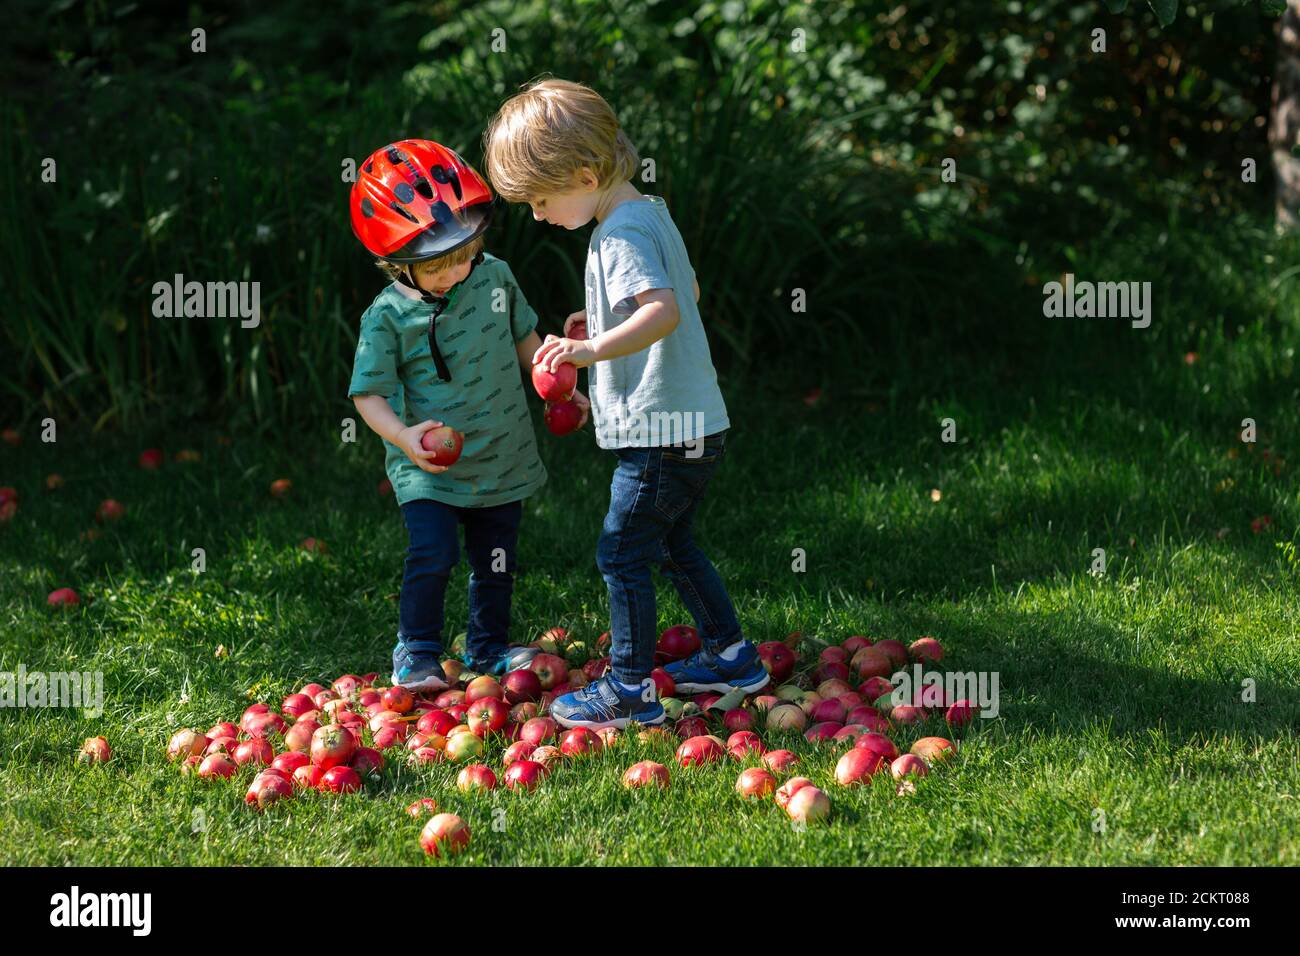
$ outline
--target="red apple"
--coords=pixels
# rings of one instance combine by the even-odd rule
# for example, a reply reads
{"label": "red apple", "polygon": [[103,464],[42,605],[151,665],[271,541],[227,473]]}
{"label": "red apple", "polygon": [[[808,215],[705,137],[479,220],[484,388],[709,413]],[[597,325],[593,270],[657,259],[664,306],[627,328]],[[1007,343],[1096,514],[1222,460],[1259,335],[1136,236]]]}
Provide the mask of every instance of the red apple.
{"label": "red apple", "polygon": [[495,773],[485,765],[479,764],[472,764],[463,768],[457,776],[457,788],[462,792],[468,792],[472,790],[479,790],[488,791],[496,788],[497,780]]}
{"label": "red apple", "polygon": [[789,750],[777,750],[764,753],[761,759],[766,767],[775,773],[786,773],[799,761],[799,757]]}
{"label": "red apple", "polygon": [[210,778],[219,777],[228,779],[238,773],[238,765],[228,756],[224,754],[212,754],[203,758],[197,772],[200,778]]}
{"label": "red apple", "polygon": [[317,695],[326,689],[321,685],[315,682],[307,684],[297,692],[314,700]]}
{"label": "red apple", "polygon": [[711,735],[701,735],[692,737],[684,741],[677,749],[676,755],[678,762],[682,767],[702,765],[706,763],[714,763],[721,759],[726,753],[726,747],[720,739]]}
{"label": "red apple", "polygon": [[598,752],[602,749],[603,743],[600,737],[592,731],[586,728],[574,728],[565,732],[561,738],[559,746],[561,753],[567,756],[575,756]]}
{"label": "red apple", "polygon": [[887,678],[877,676],[868,679],[858,686],[858,692],[864,700],[873,701],[884,695],[889,695],[893,693],[894,687]]}
{"label": "red apple", "polygon": [[379,776],[382,772],[385,762],[381,753],[376,749],[364,747],[360,747],[355,752],[350,765],[361,777],[374,776]]}
{"label": "red apple", "polygon": [[430,765],[445,762],[447,757],[443,750],[428,746],[420,746],[410,752],[408,760],[411,766]]}
{"label": "red apple", "polygon": [[885,653],[891,663],[894,670],[904,668],[908,663],[908,650],[900,641],[893,639],[887,639],[878,642],[873,646],[879,651]]}
{"label": "red apple", "polygon": [[325,770],[346,764],[352,759],[357,747],[356,737],[346,727],[339,724],[330,724],[316,730],[313,735],[310,750],[311,762]]}
{"label": "red apple", "polygon": [[434,701],[435,706],[440,709],[444,709],[463,704],[465,697],[465,691],[452,689],[438,694]]}
{"label": "red apple", "polygon": [[484,746],[481,738],[471,732],[458,732],[450,735],[447,739],[445,754],[449,760],[459,763],[482,756],[484,752]]}
{"label": "red apple", "polygon": [[909,753],[897,757],[890,765],[891,775],[897,780],[909,775],[920,777],[928,775],[929,769],[924,760],[913,754]]}
{"label": "red apple", "polygon": [[176,732],[170,739],[167,749],[167,760],[172,761],[186,758],[192,755],[201,755],[210,742],[207,737],[191,729],[187,728]]}
{"label": "red apple", "polygon": [[292,776],[293,772],[299,767],[309,764],[311,760],[306,753],[288,751],[275,756],[271,762],[271,766]]}
{"label": "red apple", "polygon": [[545,405],[544,414],[544,424],[552,434],[562,437],[571,433],[579,428],[582,418],[582,409],[574,400],[565,400],[557,402],[549,402]]}
{"label": "red apple", "polygon": [[577,374],[576,367],[569,363],[560,363],[552,373],[542,364],[533,365],[531,374],[533,386],[544,402],[558,402],[568,400],[572,395],[577,385]]}
{"label": "red apple", "polygon": [[890,721],[900,725],[911,725],[923,721],[927,716],[927,712],[922,708],[909,705],[900,705],[892,708],[890,714]]}
{"label": "red apple", "polygon": [[300,719],[286,731],[283,742],[287,750],[306,753],[310,751],[312,736],[320,726],[315,720]]}
{"label": "red apple", "polygon": [[522,726],[520,732],[520,740],[539,746],[555,739],[557,732],[558,726],[554,720],[548,717],[535,717],[525,722]]}
{"label": "red apple", "polygon": [[709,728],[706,720],[700,716],[681,717],[674,725],[674,732],[680,739],[684,740],[707,735]]}
{"label": "red apple", "polygon": [[793,777],[788,780],[775,791],[775,802],[783,809],[787,808],[791,798],[801,789],[813,785],[813,781],[803,777]]}
{"label": "red apple", "polygon": [[99,505],[96,511],[95,520],[100,523],[110,522],[114,522],[121,519],[125,512],[124,506],[119,502],[113,499],[105,499]]}
{"label": "red apple", "polygon": [[342,698],[349,698],[358,692],[363,685],[362,679],[356,675],[352,674],[346,674],[336,679],[331,685],[333,690]]}
{"label": "red apple", "polygon": [[510,745],[503,753],[502,760],[503,766],[507,767],[520,760],[528,759],[537,748],[537,746],[526,741],[520,740]]}
{"label": "red apple", "polygon": [[623,786],[630,789],[654,785],[661,789],[667,789],[670,785],[670,779],[669,772],[666,767],[653,761],[646,760],[637,763],[628,768],[622,778]]}
{"label": "red apple", "polygon": [[887,761],[891,761],[898,756],[898,750],[889,738],[879,733],[871,732],[859,736],[854,745],[854,749],[865,750],[876,754]]}
{"label": "red apple", "polygon": [[832,722],[843,724],[847,714],[845,707],[838,699],[827,699],[820,702],[814,709],[811,719],[816,722]]}
{"label": "red apple", "polygon": [[529,665],[529,669],[538,677],[542,691],[550,690],[563,682],[568,672],[567,663],[561,658],[553,654],[541,653],[534,658]]}
{"label": "red apple", "polygon": [[851,672],[847,664],[841,663],[823,663],[817,667],[814,673],[814,680],[820,684],[834,680],[844,684],[846,689]]}
{"label": "red apple", "polygon": [[248,721],[244,729],[246,734],[251,738],[257,738],[266,737],[271,734],[283,735],[288,729],[287,725],[279,714],[271,712],[253,715]]}
{"label": "red apple", "polygon": [[532,791],[540,784],[547,772],[546,767],[541,763],[528,759],[521,759],[511,763],[506,771],[504,781],[506,788],[511,790],[522,789],[526,791]]}
{"label": "red apple", "polygon": [[584,664],[581,669],[582,673],[589,681],[596,681],[611,669],[611,659],[608,657],[601,657],[589,661]]}
{"label": "red apple", "polygon": [[325,770],[320,779],[319,788],[321,792],[340,793],[350,793],[358,791],[362,788],[362,780],[357,771],[348,766],[334,766]]}
{"label": "red apple", "polygon": [[972,702],[967,699],[955,701],[947,710],[944,718],[950,727],[960,727],[970,724],[974,718],[975,708]]}
{"label": "red apple", "polygon": [[868,782],[878,770],[889,765],[889,761],[876,751],[855,747],[845,752],[840,758],[835,767],[835,778],[837,783],[845,786],[853,784]]}
{"label": "red apple", "polygon": [[830,646],[823,649],[819,656],[820,663],[825,664],[833,663],[846,665],[851,655],[843,647],[835,646]]}
{"label": "red apple", "polygon": [[471,837],[470,829],[458,815],[442,813],[431,817],[422,830],[419,839],[420,844],[427,854],[438,856],[445,854],[452,855],[461,851],[468,845]]}
{"label": "red apple", "polygon": [[204,756],[215,754],[223,754],[232,756],[239,742],[236,738],[227,736],[225,737],[218,737],[211,740],[204,752]]}
{"label": "red apple", "polygon": [[877,676],[886,677],[895,670],[888,654],[873,646],[863,648],[856,652],[851,660],[852,668],[864,679]]}
{"label": "red apple", "polygon": [[761,643],[757,647],[757,652],[764,667],[770,674],[772,681],[779,683],[786,681],[793,673],[797,659],[793,651],[782,642],[778,641]]}
{"label": "red apple", "polygon": [[549,773],[551,764],[563,758],[563,755],[558,747],[548,745],[538,746],[529,759],[542,765]]}
{"label": "red apple", "polygon": [[457,720],[444,710],[434,709],[424,713],[416,723],[416,727],[419,732],[426,734],[436,734],[444,737],[448,731],[457,724]]}
{"label": "red apple", "polygon": [[945,761],[952,758],[956,751],[955,746],[952,742],[944,738],[931,736],[919,739],[910,747],[910,753],[921,758],[931,765],[938,761]]}
{"label": "red apple", "polygon": [[528,669],[519,669],[506,674],[502,682],[505,699],[511,705],[537,701],[542,691],[541,681],[537,674]]}
{"label": "red apple", "polygon": [[407,714],[413,709],[415,702],[413,694],[406,688],[399,686],[394,686],[384,690],[381,696],[382,703],[386,709],[394,711],[400,714]]}
{"label": "red apple", "polygon": [[490,733],[495,734],[501,732],[507,725],[509,718],[509,709],[503,701],[493,697],[483,697],[474,702],[470,708],[467,719],[471,731],[478,736],[482,737]]}
{"label": "red apple", "polygon": [[238,764],[269,765],[275,756],[272,746],[263,738],[255,738],[239,743],[231,757]]}
{"label": "red apple", "polygon": [[212,725],[214,726],[208,730],[206,735],[211,741],[221,737],[238,737],[240,732],[238,726],[230,722],[222,722]]}
{"label": "red apple", "polygon": [[831,809],[830,798],[816,786],[804,786],[793,794],[785,808],[789,817],[797,822],[808,823],[820,822],[829,816]]}
{"label": "red apple", "polygon": [[490,697],[500,700],[505,699],[505,692],[500,683],[494,678],[490,676],[481,676],[474,679],[466,686],[464,704],[471,705],[479,700]]}
{"label": "red apple", "polygon": [[656,646],[656,658],[662,658],[663,663],[681,660],[700,650],[701,644],[696,627],[688,625],[677,625],[667,629],[661,634]]}
{"label": "red apple", "polygon": [[908,650],[913,659],[922,663],[936,663],[942,661],[944,652],[941,643],[932,637],[927,636],[919,639],[911,644]]}
{"label": "red apple", "polygon": [[303,713],[315,709],[315,704],[310,696],[300,693],[287,695],[283,700],[281,709],[284,714],[296,719]]}
{"label": "red apple", "polygon": [[871,641],[863,635],[855,635],[846,639],[841,646],[849,658],[863,647],[871,646]]}
{"label": "red apple", "polygon": [[437,812],[437,804],[435,800],[426,797],[418,800],[409,805],[406,812],[411,816],[418,819],[428,814],[432,814]]}
{"label": "red apple", "polygon": [[726,742],[726,750],[730,756],[737,760],[743,760],[751,753],[760,756],[764,753],[764,747],[758,735],[748,730],[738,730],[730,735]]}
{"label": "red apple", "polygon": [[657,699],[674,696],[676,692],[676,687],[672,678],[663,667],[657,667],[652,670],[650,675],[656,686],[656,695]]}
{"label": "red apple", "polygon": [[446,467],[455,463],[459,458],[463,449],[463,435],[449,426],[444,425],[427,430],[421,437],[421,446],[425,451],[434,452],[433,457],[424,460],[431,464]]}
{"label": "red apple", "polygon": [[757,798],[761,799],[770,796],[775,792],[777,785],[776,777],[768,770],[761,768],[748,768],[739,775],[736,785],[737,792],[745,799]]}
{"label": "red apple", "polygon": [[843,725],[837,722],[821,722],[813,725],[805,732],[805,739],[813,743],[831,740],[838,731],[842,729]]}
{"label": "red apple", "polygon": [[246,803],[259,809],[264,809],[281,799],[293,797],[292,783],[285,777],[264,772],[258,774],[253,780],[245,796]]}
{"label": "red apple", "polygon": [[322,768],[311,764],[297,768],[293,773],[293,783],[301,788],[306,789],[319,790],[320,781],[325,772]]}
{"label": "red apple", "polygon": [[851,692],[851,686],[845,681],[838,678],[829,678],[818,684],[816,692],[821,699],[838,699]]}
{"label": "red apple", "polygon": [[70,588],[59,588],[49,593],[47,597],[47,605],[50,607],[70,607],[80,604],[80,598],[76,591]]}

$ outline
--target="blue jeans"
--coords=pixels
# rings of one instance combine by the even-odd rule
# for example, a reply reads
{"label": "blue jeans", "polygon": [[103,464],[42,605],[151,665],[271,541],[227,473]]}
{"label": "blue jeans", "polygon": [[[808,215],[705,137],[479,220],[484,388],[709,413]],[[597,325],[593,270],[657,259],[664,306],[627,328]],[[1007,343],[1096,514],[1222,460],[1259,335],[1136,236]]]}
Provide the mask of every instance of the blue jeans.
{"label": "blue jeans", "polygon": [[[467,655],[475,663],[495,661],[507,648],[517,540],[523,502],[480,508],[453,506],[429,499],[416,499],[401,506],[409,541],[399,605],[399,640],[405,644],[419,643],[419,652],[441,654],[444,619],[444,597],[451,570],[459,563],[457,525],[463,525],[470,566]],[[496,562],[503,570],[494,570],[495,550],[504,550],[504,560]]]}
{"label": "blue jeans", "polygon": [[718,651],[743,638],[735,610],[718,572],[692,539],[692,520],[724,451],[725,431],[705,437],[700,457],[690,458],[682,446],[616,449],[618,463],[612,479],[610,504],[597,548],[597,565],[607,585],[610,601],[612,675],[618,680],[633,685],[650,674],[658,632],[651,563],[659,564],[695,621],[704,647]]}

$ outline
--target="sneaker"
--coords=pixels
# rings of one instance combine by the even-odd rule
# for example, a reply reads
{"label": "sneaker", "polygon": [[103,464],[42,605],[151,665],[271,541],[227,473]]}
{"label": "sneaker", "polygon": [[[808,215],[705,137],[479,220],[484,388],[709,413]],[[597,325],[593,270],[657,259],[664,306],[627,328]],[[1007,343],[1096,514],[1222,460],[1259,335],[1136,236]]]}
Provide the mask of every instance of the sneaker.
{"label": "sneaker", "polygon": [[391,684],[404,687],[413,692],[438,692],[448,689],[446,677],[437,654],[413,650],[405,644],[399,641],[393,651],[393,672],[391,678]]}
{"label": "sneaker", "polygon": [[725,660],[705,648],[684,660],[668,664],[665,669],[674,682],[678,691],[688,694],[711,692],[725,693],[736,688],[743,689],[747,695],[765,687],[770,681],[770,675],[764,667],[753,645],[745,640],[735,660]]}
{"label": "sneaker", "polygon": [[[462,659],[468,668],[477,674],[498,677],[502,676],[509,670],[517,668],[517,660],[525,660],[524,666],[537,654],[537,648],[527,648],[517,645],[509,645],[499,655],[488,658],[472,659],[467,653]],[[524,651],[532,651],[531,656],[519,654]]]}
{"label": "sneaker", "polygon": [[550,714],[555,721],[566,728],[584,727],[595,730],[612,727],[621,729],[634,722],[646,726],[661,725],[666,718],[663,708],[657,700],[645,702],[639,689],[627,693],[614,683],[612,676],[607,675],[585,687],[556,699],[551,705]]}

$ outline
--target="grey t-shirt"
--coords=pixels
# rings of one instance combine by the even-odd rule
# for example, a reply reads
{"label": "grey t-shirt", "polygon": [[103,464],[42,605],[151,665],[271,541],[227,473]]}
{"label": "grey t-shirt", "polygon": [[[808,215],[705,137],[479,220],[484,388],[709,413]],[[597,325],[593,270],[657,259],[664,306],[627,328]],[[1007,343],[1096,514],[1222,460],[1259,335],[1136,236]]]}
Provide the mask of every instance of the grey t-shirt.
{"label": "grey t-shirt", "polygon": [[640,352],[588,366],[589,395],[597,441],[600,448],[651,447],[692,442],[730,427],[693,288],[695,274],[682,239],[662,197],[648,196],[619,204],[597,227],[590,238],[585,275],[588,334],[592,337],[618,326],[638,308],[634,295],[651,289],[672,288],[681,320],[672,333]]}

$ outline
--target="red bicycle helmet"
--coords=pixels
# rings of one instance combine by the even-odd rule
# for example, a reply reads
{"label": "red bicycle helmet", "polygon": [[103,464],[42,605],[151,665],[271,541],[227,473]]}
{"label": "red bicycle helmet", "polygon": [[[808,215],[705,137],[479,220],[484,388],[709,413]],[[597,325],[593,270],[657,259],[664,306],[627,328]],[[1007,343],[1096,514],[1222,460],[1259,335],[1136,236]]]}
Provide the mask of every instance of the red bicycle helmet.
{"label": "red bicycle helmet", "polygon": [[470,242],[485,231],[491,219],[493,195],[487,184],[456,152],[433,141],[411,139],[399,141],[375,151],[362,166],[349,196],[352,230],[367,250],[379,258],[398,264],[414,263],[442,256]]}

